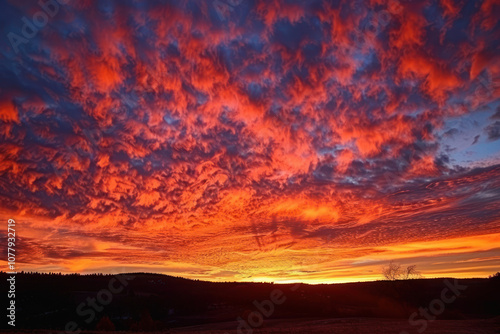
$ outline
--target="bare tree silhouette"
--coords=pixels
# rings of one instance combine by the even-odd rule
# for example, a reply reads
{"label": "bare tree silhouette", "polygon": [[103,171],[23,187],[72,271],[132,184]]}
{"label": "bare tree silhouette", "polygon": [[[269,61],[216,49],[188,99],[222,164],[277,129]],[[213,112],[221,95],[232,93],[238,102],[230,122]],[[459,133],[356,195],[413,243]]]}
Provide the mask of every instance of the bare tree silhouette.
{"label": "bare tree silhouette", "polygon": [[418,270],[417,272],[416,265],[411,265],[405,268],[398,264],[392,261],[387,266],[382,269],[382,273],[385,278],[392,281],[399,280],[404,280],[421,278],[422,276]]}

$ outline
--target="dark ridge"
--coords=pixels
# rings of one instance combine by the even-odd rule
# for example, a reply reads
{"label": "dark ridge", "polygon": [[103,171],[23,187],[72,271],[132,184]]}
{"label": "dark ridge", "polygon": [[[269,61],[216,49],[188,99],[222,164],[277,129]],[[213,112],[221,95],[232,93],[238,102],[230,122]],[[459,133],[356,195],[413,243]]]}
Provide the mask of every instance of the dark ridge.
{"label": "dark ridge", "polygon": [[[228,282],[220,283],[187,279],[159,274],[135,273],[113,275],[101,274],[60,274],[20,273],[16,275],[16,329],[37,329],[64,330],[69,322],[75,322],[80,329],[93,330],[110,323],[116,330],[166,330],[170,328],[227,322],[235,322],[238,317],[246,317],[261,306],[273,298],[280,303],[273,303],[272,311],[265,321],[280,319],[385,318],[406,319],[420,307],[428,308],[431,301],[442,298],[443,289],[448,289],[445,295],[450,298],[454,296],[448,285],[463,286],[453,302],[447,304],[439,319],[488,319],[500,315],[500,283],[499,274],[490,278],[457,279],[420,279],[401,281],[382,281],[318,285]],[[9,274],[0,272],[1,291],[8,291],[7,279]],[[2,328],[7,328],[7,324],[3,321]]]}

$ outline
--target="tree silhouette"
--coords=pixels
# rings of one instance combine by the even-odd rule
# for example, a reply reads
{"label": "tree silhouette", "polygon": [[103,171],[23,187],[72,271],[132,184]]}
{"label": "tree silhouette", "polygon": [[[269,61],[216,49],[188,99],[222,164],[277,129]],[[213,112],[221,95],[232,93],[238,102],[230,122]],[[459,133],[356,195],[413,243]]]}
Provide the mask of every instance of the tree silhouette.
{"label": "tree silhouette", "polygon": [[97,324],[95,329],[98,331],[115,331],[115,326],[108,316],[103,316]]}
{"label": "tree silhouette", "polygon": [[403,270],[401,277],[401,279],[406,279],[404,280],[420,278],[423,276],[416,270],[416,265],[410,265]]}
{"label": "tree silhouette", "polygon": [[152,318],[150,314],[146,309],[145,311],[143,311],[140,319],[137,323],[133,325],[131,329],[133,330],[142,331],[151,331],[155,330],[155,323]]}
{"label": "tree silhouette", "polygon": [[391,261],[388,266],[387,266],[382,269],[382,273],[385,278],[392,281],[397,280],[403,280],[414,279],[422,277],[420,273],[416,269],[416,265],[411,265],[403,269],[400,264],[398,264],[393,261]]}

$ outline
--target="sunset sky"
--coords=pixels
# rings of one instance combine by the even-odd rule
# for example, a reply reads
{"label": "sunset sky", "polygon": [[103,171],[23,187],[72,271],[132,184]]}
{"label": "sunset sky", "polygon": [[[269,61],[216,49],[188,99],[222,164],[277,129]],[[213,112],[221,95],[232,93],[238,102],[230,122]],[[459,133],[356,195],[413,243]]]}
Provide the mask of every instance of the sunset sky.
{"label": "sunset sky", "polygon": [[[18,270],[90,273],[145,271],[214,281],[337,282],[382,279],[381,268],[392,260],[405,265],[415,264],[424,276],[484,277],[500,270],[500,0],[300,1],[293,0],[105,1],[49,0],[48,16],[37,1],[7,0],[0,3],[0,188],[1,248],[6,249],[7,218],[16,219]],[[36,32],[22,26],[39,18]],[[5,272],[5,255],[0,262]]]}

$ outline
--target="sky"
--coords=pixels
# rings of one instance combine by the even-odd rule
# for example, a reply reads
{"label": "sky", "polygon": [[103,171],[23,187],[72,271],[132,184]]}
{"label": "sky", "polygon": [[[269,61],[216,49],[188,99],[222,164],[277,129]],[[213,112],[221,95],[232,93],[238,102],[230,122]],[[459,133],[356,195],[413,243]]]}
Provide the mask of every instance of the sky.
{"label": "sky", "polygon": [[[152,272],[212,281],[339,282],[382,279],[382,267],[391,261],[405,265],[416,265],[424,277],[485,277],[500,270],[500,4],[500,0],[381,0],[351,1],[241,0],[173,1],[7,0],[0,3],[0,220],[16,219],[17,270],[74,273]],[[6,224],[2,225],[0,247],[6,248]],[[6,268],[6,254],[0,262]]]}

